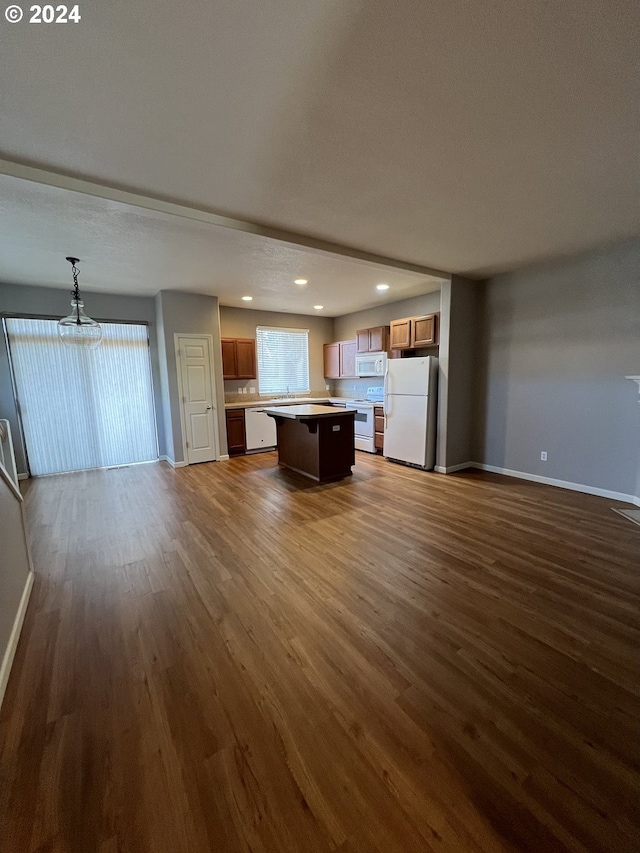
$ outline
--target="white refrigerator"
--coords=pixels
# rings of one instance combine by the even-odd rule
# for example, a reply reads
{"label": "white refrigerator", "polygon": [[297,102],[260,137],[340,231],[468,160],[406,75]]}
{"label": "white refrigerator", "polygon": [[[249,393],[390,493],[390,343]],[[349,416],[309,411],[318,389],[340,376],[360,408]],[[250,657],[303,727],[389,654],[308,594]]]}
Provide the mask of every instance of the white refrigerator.
{"label": "white refrigerator", "polygon": [[412,357],[388,360],[385,378],[384,411],[385,418],[384,439],[384,456],[390,459],[411,464],[429,470],[435,466],[437,402],[438,359],[434,357]]}

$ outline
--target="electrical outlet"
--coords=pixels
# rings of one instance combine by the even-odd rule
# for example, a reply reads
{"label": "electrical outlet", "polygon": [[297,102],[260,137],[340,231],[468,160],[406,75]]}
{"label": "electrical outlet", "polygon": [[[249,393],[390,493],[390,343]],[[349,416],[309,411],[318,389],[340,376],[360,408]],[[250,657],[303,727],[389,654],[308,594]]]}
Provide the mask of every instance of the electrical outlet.
{"label": "electrical outlet", "polygon": [[255,387],[250,387],[249,389],[249,393],[254,394],[256,393],[256,391]]}
{"label": "electrical outlet", "polygon": [[540,457],[541,461],[547,461],[547,452],[545,451],[541,451]]}

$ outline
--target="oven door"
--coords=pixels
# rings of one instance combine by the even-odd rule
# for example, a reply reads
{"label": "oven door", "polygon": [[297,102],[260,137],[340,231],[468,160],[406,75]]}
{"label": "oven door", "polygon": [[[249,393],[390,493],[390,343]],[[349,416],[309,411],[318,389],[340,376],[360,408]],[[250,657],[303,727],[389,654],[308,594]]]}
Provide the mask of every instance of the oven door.
{"label": "oven door", "polygon": [[354,411],[355,415],[354,432],[356,437],[373,438],[374,434],[374,419],[373,406],[360,406],[356,403],[347,403],[346,410]]}

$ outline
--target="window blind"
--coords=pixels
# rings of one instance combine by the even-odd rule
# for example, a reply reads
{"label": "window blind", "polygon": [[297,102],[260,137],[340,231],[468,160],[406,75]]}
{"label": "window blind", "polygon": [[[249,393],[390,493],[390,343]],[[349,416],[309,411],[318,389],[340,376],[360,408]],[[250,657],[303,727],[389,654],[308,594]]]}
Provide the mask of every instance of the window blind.
{"label": "window blind", "polygon": [[6,323],[17,394],[31,473],[37,475],[148,461],[158,458],[156,426],[146,325],[103,323],[103,339],[97,350],[71,349],[59,340],[56,321],[15,318],[6,318]]}
{"label": "window blind", "polygon": [[308,330],[258,326],[256,330],[257,344],[259,393],[264,395],[310,392],[309,377]]}

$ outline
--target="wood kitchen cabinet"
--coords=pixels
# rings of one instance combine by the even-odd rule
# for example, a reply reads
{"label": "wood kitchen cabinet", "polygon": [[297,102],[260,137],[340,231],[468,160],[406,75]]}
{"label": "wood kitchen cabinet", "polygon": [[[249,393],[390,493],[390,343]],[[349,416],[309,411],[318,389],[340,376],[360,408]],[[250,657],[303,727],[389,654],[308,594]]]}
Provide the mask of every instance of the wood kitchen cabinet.
{"label": "wood kitchen cabinet", "polygon": [[245,409],[227,409],[225,413],[226,417],[226,421],[228,452],[230,456],[235,455],[244,454],[246,450]]}
{"label": "wood kitchen cabinet", "polygon": [[392,321],[390,325],[390,348],[400,350],[434,346],[438,344],[438,313],[411,317]]}
{"label": "wood kitchen cabinet", "polygon": [[412,344],[414,348],[417,348],[436,345],[438,343],[437,330],[437,322],[438,316],[436,313],[413,318]]}
{"label": "wood kitchen cabinet", "polygon": [[340,342],[340,377],[354,377],[356,373],[356,367],[355,363],[356,353],[356,342],[353,340],[349,341]]}
{"label": "wood kitchen cabinet", "polygon": [[384,448],[384,410],[382,406],[374,406],[374,446],[376,450],[382,453]]}
{"label": "wood kitchen cabinet", "polygon": [[324,361],[324,378],[340,378],[340,353],[339,342],[329,344],[325,344],[323,349]]}
{"label": "wood kitchen cabinet", "polygon": [[222,338],[221,343],[222,351],[223,373],[223,379],[253,379],[257,378],[255,340],[242,338]]}
{"label": "wood kitchen cabinet", "polygon": [[349,341],[342,341],[324,345],[323,356],[324,354],[324,374],[325,378],[351,378],[355,377],[356,340]]}
{"label": "wood kitchen cabinet", "polygon": [[379,352],[387,351],[389,348],[389,339],[390,327],[381,325],[365,329],[361,329],[356,332],[356,347],[358,353]]}
{"label": "wood kitchen cabinet", "polygon": [[411,318],[404,318],[406,319],[395,320],[390,323],[390,345],[391,349],[407,349],[411,347]]}

